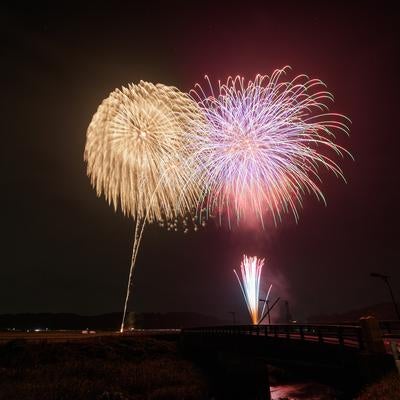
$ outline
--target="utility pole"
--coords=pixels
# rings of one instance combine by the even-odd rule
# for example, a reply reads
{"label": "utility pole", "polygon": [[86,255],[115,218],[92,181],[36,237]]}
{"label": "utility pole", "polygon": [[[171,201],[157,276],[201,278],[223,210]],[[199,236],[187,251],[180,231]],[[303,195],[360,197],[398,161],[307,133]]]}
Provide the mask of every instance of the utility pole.
{"label": "utility pole", "polygon": [[[269,303],[269,299],[265,300],[263,299],[259,299],[260,302],[264,302],[267,310],[265,314],[266,315],[268,316],[268,323],[271,324],[270,310]],[[262,314],[261,317],[262,318],[264,319]]]}
{"label": "utility pole", "polygon": [[370,275],[372,277],[379,278],[383,280],[387,286],[390,293],[391,299],[398,319],[400,320],[400,313],[397,304],[395,300],[394,294],[392,290],[389,279],[390,277],[387,275],[382,274],[373,272],[371,272]]}
{"label": "utility pole", "polygon": [[[277,303],[279,302],[280,298],[279,296],[272,304],[270,308],[269,306],[269,311],[268,315],[269,317],[270,313]],[[264,320],[267,315],[267,313],[265,313],[262,317],[258,323],[259,326],[263,320]]]}

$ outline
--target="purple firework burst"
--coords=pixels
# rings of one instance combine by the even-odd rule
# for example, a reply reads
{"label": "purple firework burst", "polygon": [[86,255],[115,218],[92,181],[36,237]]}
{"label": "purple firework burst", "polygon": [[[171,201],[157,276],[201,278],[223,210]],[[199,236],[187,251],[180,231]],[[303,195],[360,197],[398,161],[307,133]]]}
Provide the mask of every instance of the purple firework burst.
{"label": "purple firework burst", "polygon": [[205,121],[194,130],[191,164],[194,179],[202,185],[203,189],[199,204],[211,214],[219,216],[220,222],[225,216],[230,223],[233,217],[239,223],[243,219],[260,221],[264,227],[265,214],[271,214],[276,225],[283,213],[292,213],[297,222],[305,193],[311,193],[325,203],[325,198],[319,186],[320,181],[319,168],[324,167],[345,180],[342,170],[334,160],[336,156],[350,155],[348,151],[334,142],[336,132],[349,133],[349,119],[343,115],[329,112],[328,104],[333,102],[333,95],[327,91],[324,83],[318,79],[310,79],[305,75],[300,75],[289,81],[283,79],[290,67],[274,70],[271,76],[257,75],[253,81],[247,81],[242,77],[229,77],[225,83],[218,82],[216,89],[206,75],[207,85],[205,89],[198,83],[190,93],[203,110]]}

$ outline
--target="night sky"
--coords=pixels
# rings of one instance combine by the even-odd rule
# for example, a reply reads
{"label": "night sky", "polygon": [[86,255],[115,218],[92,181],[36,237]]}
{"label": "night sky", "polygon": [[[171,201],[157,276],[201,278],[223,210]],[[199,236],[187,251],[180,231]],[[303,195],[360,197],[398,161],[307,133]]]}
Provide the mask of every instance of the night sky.
{"label": "night sky", "polygon": [[220,230],[212,221],[201,231],[188,234],[169,232],[155,226],[147,227],[138,258],[133,297],[129,309],[137,311],[196,311],[230,319],[229,310],[244,314],[244,306],[232,269],[238,267],[243,253],[266,257],[265,278],[274,283],[273,296],[289,300],[295,318],[304,318],[312,314],[339,312],[389,300],[383,282],[369,277],[371,270],[391,275],[396,295],[400,301],[399,236],[399,43],[397,39],[400,23],[397,12],[385,1],[348,6],[327,2],[294,6],[289,2],[259,4],[246,2],[241,6],[219,7],[213,3],[165,2],[162,7],[151,1],[128,7],[111,1],[109,6],[93,8],[65,8],[3,9],[0,17],[1,41],[1,195],[2,209],[1,228],[0,313],[39,312],[71,312],[93,314],[122,310],[129,267],[132,238],[132,221],[113,211],[102,198],[98,199],[87,178],[83,155],[87,127],[99,103],[115,88],[140,79],[172,85],[186,92],[206,74],[215,80],[238,74],[251,78],[257,73],[268,74],[274,69],[290,64],[295,75],[302,73],[322,79],[335,96],[333,110],[349,116],[352,121],[351,136],[337,138],[356,157],[342,162],[348,184],[324,173],[322,187],[328,201],[327,207],[310,196],[306,198],[299,224],[288,218],[277,228],[270,226],[264,232]]}

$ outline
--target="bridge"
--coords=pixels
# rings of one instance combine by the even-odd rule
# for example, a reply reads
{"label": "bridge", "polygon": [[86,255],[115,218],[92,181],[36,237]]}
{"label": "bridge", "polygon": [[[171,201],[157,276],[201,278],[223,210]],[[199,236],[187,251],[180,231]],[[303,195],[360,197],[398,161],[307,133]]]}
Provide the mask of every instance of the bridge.
{"label": "bridge", "polygon": [[[217,335],[240,335],[261,336],[312,341],[315,342],[337,344],[341,346],[356,347],[361,350],[365,349],[366,334],[360,325],[349,323],[344,323],[339,325],[323,324],[283,324],[255,325],[243,325],[223,326],[192,328],[187,328],[182,330],[183,335],[192,334],[197,334],[210,336]],[[384,339],[392,338],[400,340],[400,321],[378,321],[381,336]]]}
{"label": "bridge", "polygon": [[304,375],[327,382],[343,382],[343,385],[358,387],[394,368],[393,356],[387,353],[383,340],[385,335],[392,337],[400,333],[400,325],[388,324],[379,326],[375,319],[360,320],[360,325],[291,324],[281,325],[240,325],[181,329],[181,347],[188,356],[204,364],[217,366],[219,376],[230,375],[229,381],[234,383],[236,375],[242,381],[244,377],[251,380],[252,375],[263,382],[264,387],[267,374],[266,364],[299,371]]}
{"label": "bridge", "polygon": [[360,350],[364,350],[364,343],[361,326],[341,325],[309,325],[288,324],[284,325],[245,325],[223,326],[196,328],[189,328],[181,330],[184,336],[193,335],[199,335],[205,337],[243,337],[254,336],[258,337],[280,339],[280,338],[305,341],[313,342],[335,344],[347,347],[356,348]]}

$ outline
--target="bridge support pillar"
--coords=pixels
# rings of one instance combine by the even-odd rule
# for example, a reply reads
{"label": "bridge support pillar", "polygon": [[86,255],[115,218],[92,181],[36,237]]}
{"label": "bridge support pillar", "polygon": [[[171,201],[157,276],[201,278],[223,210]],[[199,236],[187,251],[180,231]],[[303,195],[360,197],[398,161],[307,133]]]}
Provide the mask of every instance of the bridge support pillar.
{"label": "bridge support pillar", "polygon": [[230,352],[218,351],[218,359],[219,373],[218,379],[221,379],[220,384],[224,392],[221,398],[236,399],[270,400],[271,398],[267,364],[262,360],[252,356]]}
{"label": "bridge support pillar", "polygon": [[373,317],[369,316],[360,319],[360,325],[362,329],[362,336],[365,346],[365,351],[360,354],[359,359],[359,368],[360,374],[366,382],[378,379],[382,376],[396,368],[395,365],[394,358],[389,354],[386,351],[381,330],[378,321]]}
{"label": "bridge support pillar", "polygon": [[384,343],[382,333],[379,326],[379,323],[375,317],[369,316],[360,318],[360,325],[362,330],[362,334],[366,349],[369,353],[378,354],[385,354],[386,352]]}

